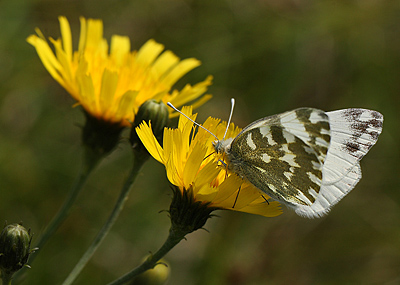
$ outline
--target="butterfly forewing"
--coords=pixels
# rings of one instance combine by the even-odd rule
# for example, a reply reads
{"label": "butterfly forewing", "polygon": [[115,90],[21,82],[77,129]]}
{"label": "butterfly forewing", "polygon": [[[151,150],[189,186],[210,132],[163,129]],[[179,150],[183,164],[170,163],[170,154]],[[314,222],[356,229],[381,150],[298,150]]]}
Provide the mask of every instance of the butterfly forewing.
{"label": "butterfly forewing", "polygon": [[296,110],[258,120],[247,127],[233,140],[227,153],[228,159],[228,168],[242,177],[248,180],[258,188],[272,197],[293,207],[297,205],[309,205],[313,204],[321,186],[323,165],[329,147],[330,135],[328,118],[323,111],[310,108],[302,108]]}
{"label": "butterfly forewing", "polygon": [[329,149],[326,162],[324,165],[324,183],[334,183],[341,180],[363,157],[376,142],[382,130],[383,120],[383,116],[378,112],[370,110],[354,108],[327,112],[328,117],[329,115],[332,136],[331,141],[331,145]]}

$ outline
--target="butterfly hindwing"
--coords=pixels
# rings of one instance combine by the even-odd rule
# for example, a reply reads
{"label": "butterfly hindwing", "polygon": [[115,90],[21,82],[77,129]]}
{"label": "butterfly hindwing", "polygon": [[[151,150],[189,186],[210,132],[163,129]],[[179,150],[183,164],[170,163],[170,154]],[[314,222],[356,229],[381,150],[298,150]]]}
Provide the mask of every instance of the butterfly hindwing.
{"label": "butterfly hindwing", "polygon": [[383,121],[383,117],[379,112],[363,109],[355,109],[354,108],[328,112],[326,113],[330,119],[331,135],[331,142],[325,162],[323,166],[323,180],[320,191],[320,194],[315,203],[310,207],[304,207],[300,206],[295,210],[298,214],[306,216],[321,216],[327,213],[331,207],[341,200],[344,196],[352,190],[361,178],[361,172],[360,161],[363,157],[376,142],[382,130]]}

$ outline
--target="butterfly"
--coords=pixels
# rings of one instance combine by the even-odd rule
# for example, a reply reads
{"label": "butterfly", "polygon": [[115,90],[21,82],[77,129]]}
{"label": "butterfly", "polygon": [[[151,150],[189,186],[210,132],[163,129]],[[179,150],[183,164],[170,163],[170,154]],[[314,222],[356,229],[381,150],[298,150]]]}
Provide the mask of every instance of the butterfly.
{"label": "butterfly", "polygon": [[[376,142],[382,130],[383,115],[376,111],[357,108],[353,108],[327,112],[312,108],[301,108],[260,119],[247,126],[235,138],[216,140],[213,144],[217,153],[222,153],[225,161],[226,168],[252,184],[262,192],[293,209],[300,216],[311,218],[320,217],[328,213],[330,209],[354,188],[361,178],[361,172],[360,161]],[[232,108],[228,123],[228,127],[232,116],[234,102],[232,98]]]}

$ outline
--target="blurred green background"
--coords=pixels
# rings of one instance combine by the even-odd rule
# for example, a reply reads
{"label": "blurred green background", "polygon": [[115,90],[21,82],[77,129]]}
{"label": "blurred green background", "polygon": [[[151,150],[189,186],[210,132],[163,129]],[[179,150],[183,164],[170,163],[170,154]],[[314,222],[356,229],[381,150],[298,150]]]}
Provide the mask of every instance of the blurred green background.
{"label": "blurred green background", "polygon": [[[363,178],[351,194],[338,204],[327,217],[314,220],[303,219],[284,207],[284,215],[270,219],[248,214],[218,211],[219,218],[208,220],[206,227],[210,232],[200,231],[191,234],[166,256],[171,269],[170,284],[400,284],[400,201],[399,168],[400,74],[400,1],[367,0],[351,1],[262,0],[187,0],[111,1],[97,0],[1,0],[0,9],[0,219],[13,223],[23,221],[25,226],[31,228],[37,238],[63,201],[78,172],[81,160],[80,129],[84,120],[79,108],[71,108],[74,101],[50,76],[42,65],[34,49],[25,40],[38,26],[46,36],[59,37],[58,15],[66,15],[71,24],[75,45],[79,35],[79,16],[103,19],[106,39],[113,34],[129,35],[133,49],[139,48],[148,38],[154,38],[182,58],[195,57],[202,61],[202,66],[188,74],[178,85],[202,81],[209,73],[215,77],[209,92],[214,95],[213,100],[199,109],[199,123],[210,115],[226,119],[230,108],[229,98],[235,97],[237,101],[234,122],[243,127],[256,119],[302,106],[308,106],[328,110],[351,107],[361,107],[378,110],[385,115],[384,130],[377,144],[362,161]],[[169,227],[168,214],[158,212],[168,208],[171,194],[163,166],[150,159],[138,178],[121,217],[99,250],[77,280],[76,284],[105,284],[136,266],[149,251],[156,251],[166,238]],[[91,177],[64,225],[41,251],[23,284],[60,284],[71,270],[110,213],[131,164],[131,154],[127,141],[123,140],[113,154],[106,158]]]}

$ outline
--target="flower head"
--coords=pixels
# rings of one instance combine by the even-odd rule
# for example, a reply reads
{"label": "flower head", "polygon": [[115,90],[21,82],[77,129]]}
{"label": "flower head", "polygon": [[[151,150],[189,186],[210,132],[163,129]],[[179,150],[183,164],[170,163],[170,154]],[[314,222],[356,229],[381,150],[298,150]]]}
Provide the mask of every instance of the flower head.
{"label": "flower head", "polygon": [[[136,129],[139,137],[151,155],[165,166],[169,181],[183,192],[191,192],[189,196],[193,196],[194,201],[201,202],[211,208],[232,210],[256,214],[268,217],[276,216],[281,214],[279,202],[267,202],[268,196],[235,174],[227,171],[220,161],[223,160],[223,156],[216,153],[212,143],[215,139],[211,134],[200,128],[195,130],[193,122],[181,115],[179,121],[177,129],[164,129],[163,146],[162,148],[151,131],[151,127],[144,122]],[[221,139],[225,133],[226,123],[211,117],[204,122],[203,127],[207,129]],[[226,138],[234,137],[239,133],[240,129],[230,124]],[[197,115],[192,115],[192,107],[184,107],[182,111],[194,121]]]}
{"label": "flower head", "polygon": [[194,68],[200,65],[199,61],[193,58],[181,60],[169,50],[163,52],[164,46],[152,40],[147,41],[138,51],[130,51],[130,41],[128,37],[116,35],[112,36],[110,48],[103,36],[103,25],[101,20],[81,18],[81,32],[77,51],[73,51],[73,46],[71,32],[68,20],[64,17],[59,17],[61,32],[61,39],[49,39],[55,49],[54,53],[40,30],[36,29],[37,35],[32,35],[28,37],[27,41],[34,46],[44,66],[55,80],[70,93],[73,98],[81,105],[88,114],[103,121],[120,124],[122,126],[129,126],[140,106],[149,99],[153,99],[173,102],[177,107],[194,100],[196,106],[201,105],[212,96],[204,94],[212,80],[211,75],[205,80],[192,86],[188,84],[181,90],[172,90],[172,86],[183,76]]}

